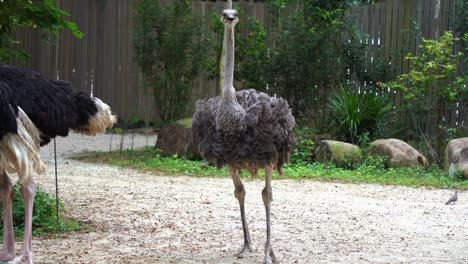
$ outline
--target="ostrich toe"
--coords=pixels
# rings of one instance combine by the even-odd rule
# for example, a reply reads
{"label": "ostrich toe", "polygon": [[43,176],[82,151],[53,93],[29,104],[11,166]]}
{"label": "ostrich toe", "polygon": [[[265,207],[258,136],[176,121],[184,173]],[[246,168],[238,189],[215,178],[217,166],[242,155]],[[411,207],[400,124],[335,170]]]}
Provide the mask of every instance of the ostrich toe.
{"label": "ostrich toe", "polygon": [[243,246],[243,247],[240,251],[237,256],[239,258],[244,258],[250,254],[250,253],[254,251],[253,250],[251,246],[251,245],[246,244],[246,245]]}
{"label": "ostrich toe", "polygon": [[270,264],[279,263],[276,257],[272,248],[268,250],[270,252],[266,252],[263,263],[266,264]]}

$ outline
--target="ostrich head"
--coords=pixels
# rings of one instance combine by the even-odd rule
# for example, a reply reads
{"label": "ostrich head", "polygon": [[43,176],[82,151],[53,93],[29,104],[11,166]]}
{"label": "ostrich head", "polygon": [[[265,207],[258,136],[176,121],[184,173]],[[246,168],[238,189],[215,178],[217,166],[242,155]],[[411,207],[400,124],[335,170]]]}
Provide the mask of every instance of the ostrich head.
{"label": "ostrich head", "polygon": [[237,24],[238,20],[238,15],[236,10],[232,9],[225,9],[227,10],[223,10],[221,21],[224,25],[231,27],[233,27]]}

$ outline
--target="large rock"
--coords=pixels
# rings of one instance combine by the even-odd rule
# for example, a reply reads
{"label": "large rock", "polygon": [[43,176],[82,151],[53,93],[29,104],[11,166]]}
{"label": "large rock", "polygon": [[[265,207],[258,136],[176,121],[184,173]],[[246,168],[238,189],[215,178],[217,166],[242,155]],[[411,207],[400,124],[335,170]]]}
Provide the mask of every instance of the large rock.
{"label": "large rock", "polygon": [[446,148],[444,164],[445,169],[449,171],[449,176],[454,177],[457,171],[462,171],[465,179],[468,179],[468,136],[463,138],[453,139],[447,144]]}
{"label": "large rock", "polygon": [[382,139],[372,142],[369,146],[369,155],[374,156],[388,157],[387,164],[386,162],[387,167],[415,167],[420,166],[427,167],[429,164],[426,158],[421,153],[405,142],[398,139]]}
{"label": "large rock", "polygon": [[158,134],[158,138],[155,146],[161,150],[163,154],[168,155],[173,155],[175,154],[183,156],[189,155],[195,158],[201,157],[195,147],[192,143],[191,120],[183,119],[163,127],[159,129]]}
{"label": "large rock", "polygon": [[361,155],[361,151],[358,146],[351,144],[343,142],[331,140],[322,140],[319,145],[315,152],[316,156],[316,160],[323,163],[327,163],[331,162],[339,166],[345,166],[351,163],[356,163],[360,161]]}

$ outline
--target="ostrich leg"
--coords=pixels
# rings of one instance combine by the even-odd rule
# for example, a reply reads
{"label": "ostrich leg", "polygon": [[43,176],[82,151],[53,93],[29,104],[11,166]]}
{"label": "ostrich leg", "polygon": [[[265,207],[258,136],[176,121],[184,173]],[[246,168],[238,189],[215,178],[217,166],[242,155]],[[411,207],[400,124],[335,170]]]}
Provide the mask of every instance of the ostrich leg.
{"label": "ostrich leg", "polygon": [[14,259],[14,237],[12,215],[13,189],[13,186],[6,172],[4,170],[1,176],[0,174],[0,199],[2,200],[3,214],[3,248],[0,257],[0,262],[6,262]]}
{"label": "ostrich leg", "polygon": [[246,191],[241,181],[240,176],[239,170],[230,166],[228,166],[229,171],[234,183],[235,189],[234,195],[238,199],[240,208],[244,237],[244,245],[238,255],[238,258],[242,258],[248,255],[248,253],[252,252],[250,234],[249,235],[248,225],[245,214],[245,209],[244,204]]}
{"label": "ostrich leg", "polygon": [[32,177],[28,177],[21,183],[21,187],[20,191],[24,202],[25,208],[24,239],[22,248],[21,255],[15,258],[11,263],[32,263],[32,221],[33,205],[35,193],[35,184]]}
{"label": "ostrich leg", "polygon": [[272,194],[271,181],[273,169],[273,166],[265,166],[265,187],[262,192],[262,196],[266,212],[267,234],[267,238],[265,246],[265,251],[264,264],[269,264],[278,262],[271,245],[271,222],[270,211],[272,199]]}

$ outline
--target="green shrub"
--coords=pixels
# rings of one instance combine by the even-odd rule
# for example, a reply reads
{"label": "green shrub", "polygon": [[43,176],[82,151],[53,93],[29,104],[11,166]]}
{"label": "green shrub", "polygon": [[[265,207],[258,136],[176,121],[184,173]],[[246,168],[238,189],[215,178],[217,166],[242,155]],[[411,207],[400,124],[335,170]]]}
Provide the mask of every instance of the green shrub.
{"label": "green shrub", "polygon": [[[433,161],[441,163],[444,151],[446,134],[443,129],[448,124],[445,120],[447,112],[455,110],[456,105],[455,101],[466,101],[468,97],[468,79],[465,74],[458,71],[463,62],[463,52],[454,53],[454,45],[459,39],[453,37],[452,32],[445,32],[438,40],[422,39],[420,47],[421,55],[408,54],[406,58],[410,63],[411,70],[407,73],[400,75],[396,80],[385,85],[394,90],[403,92],[404,100],[401,108],[403,113],[400,125],[406,133],[403,136],[407,139],[424,139],[424,143],[429,151],[425,151]],[[458,124],[461,128],[464,125]]]}
{"label": "green shrub", "polygon": [[190,1],[175,1],[169,5],[162,5],[160,1],[144,0],[139,2],[135,14],[136,21],[133,36],[133,44],[136,55],[136,60],[140,68],[143,79],[143,87],[153,90],[155,103],[158,107],[159,118],[166,123],[179,119],[187,114],[192,105],[192,90],[196,85],[198,78],[209,55],[210,45],[202,26],[203,22],[200,16],[193,14]]}
{"label": "green shrub", "polygon": [[[60,231],[73,231],[81,229],[79,223],[59,217],[59,220],[57,224],[56,200],[43,190],[37,189],[34,201],[33,214],[33,234],[37,234]],[[13,211],[13,222],[14,230],[16,235],[22,235],[24,231],[24,203],[20,193],[20,188],[18,184],[15,184],[14,188]],[[63,211],[63,205],[59,200],[59,209]],[[3,228],[3,221],[0,221],[0,228]],[[3,220],[3,210],[1,216]]]}
{"label": "green shrub", "polygon": [[308,127],[300,127],[295,129],[295,134],[297,143],[296,147],[291,156],[291,163],[302,163],[313,162],[314,156],[316,146],[313,137],[315,134],[313,130]]}
{"label": "green shrub", "polygon": [[[390,117],[392,107],[388,102],[387,96],[381,95],[377,95],[369,92],[365,93],[361,91],[361,93],[354,92],[347,88],[342,88],[330,98],[329,105],[331,112],[332,130],[334,130],[338,137],[347,142],[354,144],[359,144],[359,139],[367,142],[372,138],[385,134]],[[363,136],[366,132],[367,136]]]}
{"label": "green shrub", "polygon": [[[20,48],[20,41],[15,38],[19,35],[15,33],[20,29],[29,28],[38,28],[45,32],[50,33],[50,36],[56,37],[61,29],[69,29],[74,36],[79,38],[83,38],[83,33],[79,31],[76,24],[67,20],[66,17],[71,16],[66,12],[56,7],[56,1],[51,0],[45,1],[15,0],[9,1],[0,1],[0,64],[6,63],[10,63],[16,60],[25,60],[30,57],[25,51]],[[49,34],[42,34],[42,39],[50,40]]]}
{"label": "green shrub", "polygon": [[323,105],[327,100],[331,91],[337,90],[339,84],[350,80],[361,85],[371,85],[388,79],[391,68],[385,59],[372,59],[368,55],[368,45],[358,32],[354,19],[345,13],[346,9],[357,2],[353,1],[343,0],[332,0],[328,1],[318,0],[275,0],[270,3],[273,20],[267,32],[268,46],[268,56],[264,78],[269,87],[269,93],[274,93],[286,99],[292,108],[295,116],[310,119],[316,126],[321,127],[328,124],[328,109],[324,109]]}

